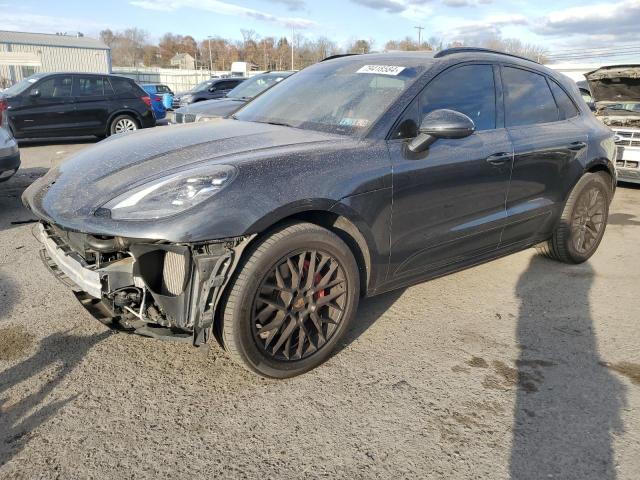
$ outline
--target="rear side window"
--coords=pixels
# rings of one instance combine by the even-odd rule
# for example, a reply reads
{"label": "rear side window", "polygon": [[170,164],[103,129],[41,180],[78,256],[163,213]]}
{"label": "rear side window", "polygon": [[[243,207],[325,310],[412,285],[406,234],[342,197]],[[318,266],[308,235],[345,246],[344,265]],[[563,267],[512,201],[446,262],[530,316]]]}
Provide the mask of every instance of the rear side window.
{"label": "rear side window", "polygon": [[156,88],[157,93],[171,93],[171,91],[167,86],[163,85],[158,85]]}
{"label": "rear side window", "polygon": [[218,90],[225,90],[232,89],[240,83],[241,82],[235,81],[221,81],[223,82],[219,82],[214,85],[217,91]]}
{"label": "rear side window", "polygon": [[507,127],[512,127],[554,122],[560,119],[557,105],[547,83],[545,76],[517,68],[504,67],[502,74],[503,84],[505,95],[505,118]]}
{"label": "rear side window", "polygon": [[74,96],[104,96],[104,86],[102,77],[90,76],[76,76],[74,86]]}
{"label": "rear side window", "polygon": [[574,103],[564,90],[554,81],[550,79],[549,83],[551,87],[552,92],[558,106],[561,120],[565,120],[574,117],[578,115],[578,110]]}
{"label": "rear side window", "polygon": [[72,76],[57,76],[46,80],[45,80],[36,86],[36,88],[40,93],[40,98],[46,99],[47,98],[55,98],[70,97],[72,93]]}
{"label": "rear side window", "polygon": [[113,88],[116,94],[121,95],[129,96],[131,97],[136,96],[140,96],[139,87],[136,86],[134,82],[128,79],[124,78],[111,77],[110,80]]}
{"label": "rear side window", "polygon": [[465,114],[473,120],[478,131],[496,129],[496,103],[494,73],[492,65],[468,65],[444,72],[437,77],[427,86],[420,96],[420,101],[422,117],[428,113],[438,109],[451,109]]}

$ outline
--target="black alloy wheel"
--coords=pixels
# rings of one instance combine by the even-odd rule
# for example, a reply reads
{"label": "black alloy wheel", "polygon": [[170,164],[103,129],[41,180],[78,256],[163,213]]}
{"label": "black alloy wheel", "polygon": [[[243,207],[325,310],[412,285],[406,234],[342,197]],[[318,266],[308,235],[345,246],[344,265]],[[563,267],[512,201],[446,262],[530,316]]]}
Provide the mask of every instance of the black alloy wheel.
{"label": "black alloy wheel", "polygon": [[608,173],[600,171],[599,172],[587,173],[581,178],[572,190],[566,203],[558,223],[550,239],[536,246],[540,253],[550,258],[566,263],[575,264],[585,262],[595,253],[605,233],[612,194],[612,177]]}
{"label": "black alloy wheel", "polygon": [[585,254],[594,248],[595,243],[599,241],[601,232],[604,227],[604,223],[607,206],[605,196],[597,186],[592,186],[579,197],[575,207],[571,226],[574,245],[575,250],[581,254]]}
{"label": "black alloy wheel", "polygon": [[336,234],[320,226],[309,223],[294,223],[282,226],[258,239],[246,251],[227,288],[221,307],[217,333],[218,338],[233,359],[251,371],[270,378],[288,378],[307,372],[324,362],[347,331],[357,309],[360,293],[360,272],[350,247]]}
{"label": "black alloy wheel", "polygon": [[345,274],[343,269],[335,258],[326,252],[314,250],[305,250],[288,256],[278,262],[262,281],[254,301],[252,324],[256,342],[265,353],[280,361],[299,360],[305,358],[321,349],[334,334],[343,318],[347,291]]}

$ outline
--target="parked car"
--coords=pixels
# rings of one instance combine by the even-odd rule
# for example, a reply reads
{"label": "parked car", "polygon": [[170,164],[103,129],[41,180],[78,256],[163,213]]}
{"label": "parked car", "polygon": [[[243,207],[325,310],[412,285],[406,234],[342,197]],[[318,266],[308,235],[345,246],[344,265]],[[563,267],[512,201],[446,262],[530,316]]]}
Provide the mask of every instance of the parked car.
{"label": "parked car", "polygon": [[587,81],[586,80],[584,81],[580,81],[576,82],[576,83],[583,98],[587,104],[589,104],[593,102],[593,98],[592,98],[590,89]]}
{"label": "parked car", "polygon": [[640,76],[640,65],[621,65],[616,66],[606,66],[585,75],[587,79],[595,104],[595,114],[604,124],[612,128],[617,136],[617,144],[619,148],[619,154],[616,164],[619,180],[632,183],[640,183],[640,84],[637,80]]}
{"label": "parked car", "polygon": [[206,100],[221,98],[225,97],[229,92],[245,80],[244,78],[238,78],[218,79],[214,78],[202,82],[197,85],[187,92],[179,93],[174,96],[173,107],[175,109],[180,107],[186,105]]}
{"label": "parked car", "polygon": [[162,102],[166,110],[170,110],[173,106],[173,101],[174,95],[171,89],[167,85],[163,84],[143,84],[142,86],[145,91],[150,94],[158,95],[162,97]]}
{"label": "parked car", "polygon": [[294,73],[296,73],[291,71],[283,72],[270,72],[257,75],[246,80],[229,92],[224,98],[213,100],[204,101],[182,107],[176,110],[174,116],[173,123],[188,123],[198,121],[206,121],[215,118],[226,117],[260,94]]}
{"label": "parked car", "polygon": [[263,93],[229,118],[174,129],[170,136],[159,130],[127,135],[87,148],[28,187],[22,200],[42,222],[39,230],[51,268],[72,281],[78,298],[110,325],[150,336],[176,335],[189,338],[197,346],[215,336],[237,362],[262,376],[282,378],[304,373],[325,361],[355,319],[359,299],[400,288],[536,245],[544,255],[566,263],[582,263],[593,255],[602,239],[615,186],[614,134],[593,117],[572,81],[530,60],[480,49],[462,48],[432,53],[414,52],[358,55],[326,61],[307,68]]}
{"label": "parked car", "polygon": [[114,75],[79,73],[38,73],[14,85],[0,94],[0,112],[6,111],[8,127],[17,139],[24,138],[86,135],[107,136],[111,134],[155,126],[155,119],[151,110],[151,101],[149,95],[131,79]]}
{"label": "parked car", "polygon": [[17,143],[8,129],[3,126],[5,121],[2,114],[0,112],[0,182],[6,181],[14,175],[20,166],[20,155]]}
{"label": "parked car", "polygon": [[156,120],[160,120],[166,118],[166,108],[163,102],[163,97],[157,94],[149,92],[149,90],[153,90],[152,88],[148,88],[144,85],[140,85],[148,94],[150,98],[152,111]]}

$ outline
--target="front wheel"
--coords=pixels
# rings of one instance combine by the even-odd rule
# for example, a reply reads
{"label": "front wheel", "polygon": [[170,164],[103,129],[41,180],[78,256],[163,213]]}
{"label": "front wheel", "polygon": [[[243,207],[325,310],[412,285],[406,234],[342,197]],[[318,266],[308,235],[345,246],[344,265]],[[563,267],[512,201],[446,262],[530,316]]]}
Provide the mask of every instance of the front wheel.
{"label": "front wheel", "polygon": [[573,189],[565,206],[559,223],[549,240],[537,246],[538,251],[544,255],[562,262],[575,264],[585,262],[595,253],[603,237],[608,219],[609,207],[611,199],[611,179],[605,172],[586,173]]}
{"label": "front wheel", "polygon": [[313,369],[328,358],[336,344],[348,329],[357,308],[359,297],[359,276],[357,264],[348,246],[335,234],[314,224],[300,223],[287,226],[273,232],[250,250],[228,287],[229,293],[223,306],[220,336],[225,348],[233,359],[248,369],[265,377],[280,378],[292,377]]}

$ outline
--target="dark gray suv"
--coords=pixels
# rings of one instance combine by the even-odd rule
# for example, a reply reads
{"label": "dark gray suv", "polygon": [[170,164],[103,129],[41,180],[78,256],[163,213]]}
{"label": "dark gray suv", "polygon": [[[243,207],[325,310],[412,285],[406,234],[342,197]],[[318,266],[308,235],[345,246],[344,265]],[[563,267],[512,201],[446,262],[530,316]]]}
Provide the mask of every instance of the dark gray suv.
{"label": "dark gray suv", "polygon": [[287,78],[239,110],[232,118],[188,125],[170,132],[143,131],[96,144],[36,181],[24,194],[23,200],[41,221],[39,229],[48,265],[75,290],[77,297],[108,325],[150,336],[188,338],[197,346],[215,337],[236,361],[260,375],[282,378],[304,373],[324,361],[356,318],[359,298],[387,292],[533,246],[549,257],[568,263],[582,263],[594,254],[603,236],[616,183],[614,134],[594,118],[572,81],[532,61],[485,50],[455,49],[436,53],[394,53],[351,56],[321,62]]}

